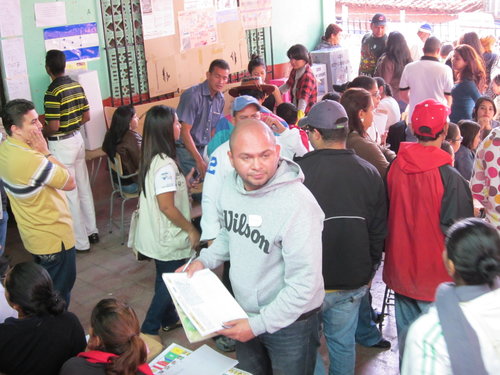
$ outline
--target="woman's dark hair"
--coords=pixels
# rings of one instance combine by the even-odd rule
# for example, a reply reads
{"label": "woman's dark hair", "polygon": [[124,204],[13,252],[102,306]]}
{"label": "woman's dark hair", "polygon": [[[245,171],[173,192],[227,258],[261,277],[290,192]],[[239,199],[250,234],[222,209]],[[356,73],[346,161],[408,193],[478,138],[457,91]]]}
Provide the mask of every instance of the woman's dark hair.
{"label": "woman's dark hair", "polygon": [[321,101],[328,100],[332,100],[338,102],[340,102],[340,98],[341,96],[338,92],[332,91],[334,92],[329,92],[323,95],[323,96],[321,99]]}
{"label": "woman's dark hair", "polygon": [[394,67],[393,77],[400,79],[405,66],[409,63],[413,61],[411,57],[411,53],[404,37],[399,31],[394,31],[389,34],[385,52],[386,58],[393,62]]}
{"label": "woman's dark hair", "polygon": [[479,91],[483,93],[486,80],[486,75],[484,65],[482,58],[476,52],[473,48],[466,44],[462,44],[455,48],[454,53],[458,53],[465,62],[466,66],[459,72],[457,72],[457,77],[459,82],[466,80],[472,80],[476,85]]}
{"label": "woman's dark hair", "polygon": [[256,54],[252,54],[247,68],[249,73],[251,74],[253,70],[257,67],[262,66],[266,69],[266,65],[263,58],[260,55]]}
{"label": "woman's dark hair", "polygon": [[479,218],[467,218],[456,223],[448,230],[445,243],[448,258],[454,263],[455,269],[458,275],[466,284],[471,285],[488,284],[492,285],[496,277],[500,276],[500,236],[496,229],[490,224]]}
{"label": "woman's dark hair", "polygon": [[475,32],[467,32],[462,35],[459,39],[459,43],[457,44],[463,44],[471,46],[481,58],[484,52],[483,47],[477,33]]}
{"label": "woman's dark hair", "polygon": [[460,120],[458,123],[462,137],[463,137],[462,141],[462,145],[472,150],[474,140],[481,129],[479,124],[473,121],[469,120]]}
{"label": "woman's dark hair", "polygon": [[306,61],[310,66],[312,64],[312,60],[309,52],[306,47],[300,44],[296,44],[289,48],[287,52],[287,56],[289,59],[302,60]]}
{"label": "woman's dark hair", "polygon": [[257,100],[261,100],[265,98],[266,95],[264,91],[257,89],[250,88],[248,89],[240,89],[239,93],[238,94],[239,96],[246,95],[251,96],[257,99]]}
{"label": "woman's dark hair", "polygon": [[287,124],[292,125],[297,123],[298,115],[298,110],[296,106],[292,103],[290,103],[284,102],[277,106],[276,111],[277,116],[281,117]]}
{"label": "woman's dark hair", "polygon": [[146,197],[146,188],[145,179],[154,157],[158,155],[163,159],[165,155],[175,160],[176,158],[175,139],[174,134],[175,110],[170,107],[162,105],[158,105],[149,109],[146,115],[143,132],[143,138],[141,150],[141,162],[139,170],[139,179],[142,191]]}
{"label": "woman's dark hair", "polygon": [[93,350],[99,350],[115,354],[119,357],[112,357],[105,370],[107,375],[136,375],[138,367],[146,362],[147,358],[146,346],[140,336],[140,331],[139,322],[133,309],[123,302],[112,298],[101,300],[94,308],[91,315],[91,326],[93,331],[93,335],[99,337],[101,346],[97,347],[92,347]]}
{"label": "woman's dark hair", "polygon": [[7,273],[5,281],[5,288],[8,293],[8,298],[10,302],[19,306],[26,316],[59,315],[65,310],[65,302],[56,290],[53,289],[53,283],[51,278],[47,271],[41,266],[33,262],[25,262],[14,265]]}
{"label": "woman's dark hair", "polygon": [[346,111],[348,117],[349,131],[357,131],[361,137],[365,137],[366,135],[361,119],[359,117],[359,111],[362,110],[366,111],[372,104],[372,96],[366,89],[362,88],[350,88],[344,92],[340,99],[340,103]]}
{"label": "woman's dark hair", "polygon": [[350,82],[347,85],[347,89],[352,88],[362,88],[368,91],[372,90],[374,88],[373,87],[377,86],[377,83],[374,78],[367,76],[359,76],[355,78]]}
{"label": "woman's dark hair", "polygon": [[459,132],[459,128],[457,124],[452,122],[449,122],[448,130],[445,140],[451,142],[455,141],[458,137]]}
{"label": "woman's dark hair", "polygon": [[454,152],[452,147],[449,141],[444,140],[441,145],[441,149],[448,153],[449,154],[453,157],[454,156]]}
{"label": "woman's dark hair", "polygon": [[391,97],[393,96],[391,87],[385,81],[382,77],[374,77],[375,80],[377,84],[377,87],[379,87],[383,86],[385,95]]}
{"label": "woman's dark hair", "polygon": [[492,104],[494,110],[494,114],[498,113],[497,112],[497,109],[495,103],[493,99],[487,96],[482,96],[478,98],[473,109],[472,116],[473,120],[475,121],[479,120],[477,118],[477,112],[479,108],[483,102],[488,102]]}
{"label": "woman's dark hair", "polygon": [[110,127],[106,134],[103,142],[102,149],[107,154],[110,159],[113,159],[116,153],[116,149],[129,129],[131,120],[136,112],[133,106],[125,105],[117,108],[114,113],[112,119]]}
{"label": "woman's dark hair", "polygon": [[339,26],[336,24],[329,24],[326,29],[323,38],[324,40],[328,40],[332,35],[336,35],[344,30]]}

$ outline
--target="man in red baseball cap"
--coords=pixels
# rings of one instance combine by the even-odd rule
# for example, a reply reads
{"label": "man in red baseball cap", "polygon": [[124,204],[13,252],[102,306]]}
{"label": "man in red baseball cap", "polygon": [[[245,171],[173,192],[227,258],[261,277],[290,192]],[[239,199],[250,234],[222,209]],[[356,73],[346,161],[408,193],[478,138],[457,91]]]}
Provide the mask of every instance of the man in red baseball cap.
{"label": "man in red baseball cap", "polygon": [[398,335],[400,358],[402,358],[404,339],[409,326],[419,315],[427,311],[429,306],[434,300],[436,288],[440,283],[451,280],[443,264],[442,255],[446,230],[458,219],[473,216],[472,196],[467,182],[452,166],[451,156],[439,147],[447,134],[449,107],[433,99],[428,99],[415,105],[411,120],[413,131],[418,140],[418,143],[401,143],[397,157],[390,167],[387,177],[387,185],[389,201],[388,230],[385,249],[386,253],[383,276],[384,281],[395,293],[396,324]]}

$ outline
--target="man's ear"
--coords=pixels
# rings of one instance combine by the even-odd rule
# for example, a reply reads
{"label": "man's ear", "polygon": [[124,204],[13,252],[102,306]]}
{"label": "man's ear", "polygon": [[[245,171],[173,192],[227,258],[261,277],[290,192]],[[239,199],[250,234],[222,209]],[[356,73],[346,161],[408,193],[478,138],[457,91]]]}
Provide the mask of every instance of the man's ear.
{"label": "man's ear", "polygon": [[455,273],[455,267],[453,261],[448,258],[446,249],[445,249],[442,254],[442,256],[445,268],[450,277],[454,278],[453,277]]}
{"label": "man's ear", "polygon": [[227,153],[232,167],[234,168],[234,166],[233,155],[231,151],[227,151],[229,152]]}
{"label": "man's ear", "polygon": [[210,72],[207,71],[206,74],[206,79],[210,78],[209,77]]}
{"label": "man's ear", "polygon": [[276,144],[276,150],[278,157],[279,157],[281,149],[281,146],[278,144]]}

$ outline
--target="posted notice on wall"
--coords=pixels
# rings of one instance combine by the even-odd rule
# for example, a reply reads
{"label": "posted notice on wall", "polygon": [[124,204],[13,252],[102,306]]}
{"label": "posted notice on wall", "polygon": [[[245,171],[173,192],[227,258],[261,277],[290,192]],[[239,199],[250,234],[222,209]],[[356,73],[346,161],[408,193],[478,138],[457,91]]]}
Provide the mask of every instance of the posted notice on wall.
{"label": "posted notice on wall", "polygon": [[243,26],[245,30],[255,29],[257,28],[270,27],[272,24],[272,0],[240,0],[240,15]]}
{"label": "posted notice on wall", "polygon": [[99,46],[99,40],[97,30],[97,25],[94,21],[93,23],[87,23],[63,26],[55,27],[44,29],[44,33],[45,47],[47,51],[54,49],[60,50],[65,53],[67,61],[87,61],[96,59],[100,57]]}
{"label": "posted notice on wall", "polygon": [[183,11],[179,12],[178,17],[181,53],[189,49],[217,43],[218,38],[217,33],[216,15],[215,8],[210,8],[206,9]]}
{"label": "posted notice on wall", "polygon": [[152,39],[176,34],[175,33],[174,12],[173,0],[141,0],[141,12],[143,24],[143,29],[144,39]]}
{"label": "posted notice on wall", "polygon": [[21,13],[20,0],[0,0],[0,36],[3,38],[15,36],[19,36],[23,34],[22,29],[22,20]]}
{"label": "posted notice on wall", "polygon": [[22,37],[4,39],[1,41],[2,55],[2,59],[4,70],[4,82],[6,90],[6,95],[8,100],[20,98],[24,99],[31,100],[30,88],[25,53],[24,42]]}
{"label": "posted notice on wall", "polygon": [[65,2],[63,1],[56,1],[58,2],[38,3],[34,4],[36,27],[48,27],[67,24]]}

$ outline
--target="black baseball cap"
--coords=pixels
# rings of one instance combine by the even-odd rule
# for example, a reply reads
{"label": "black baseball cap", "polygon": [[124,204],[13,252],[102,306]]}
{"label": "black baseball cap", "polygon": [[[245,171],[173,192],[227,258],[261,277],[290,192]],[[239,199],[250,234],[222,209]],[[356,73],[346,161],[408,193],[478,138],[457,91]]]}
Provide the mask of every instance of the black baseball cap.
{"label": "black baseball cap", "polygon": [[381,26],[386,25],[387,22],[386,17],[384,14],[380,13],[376,13],[373,17],[371,23],[377,26]]}

